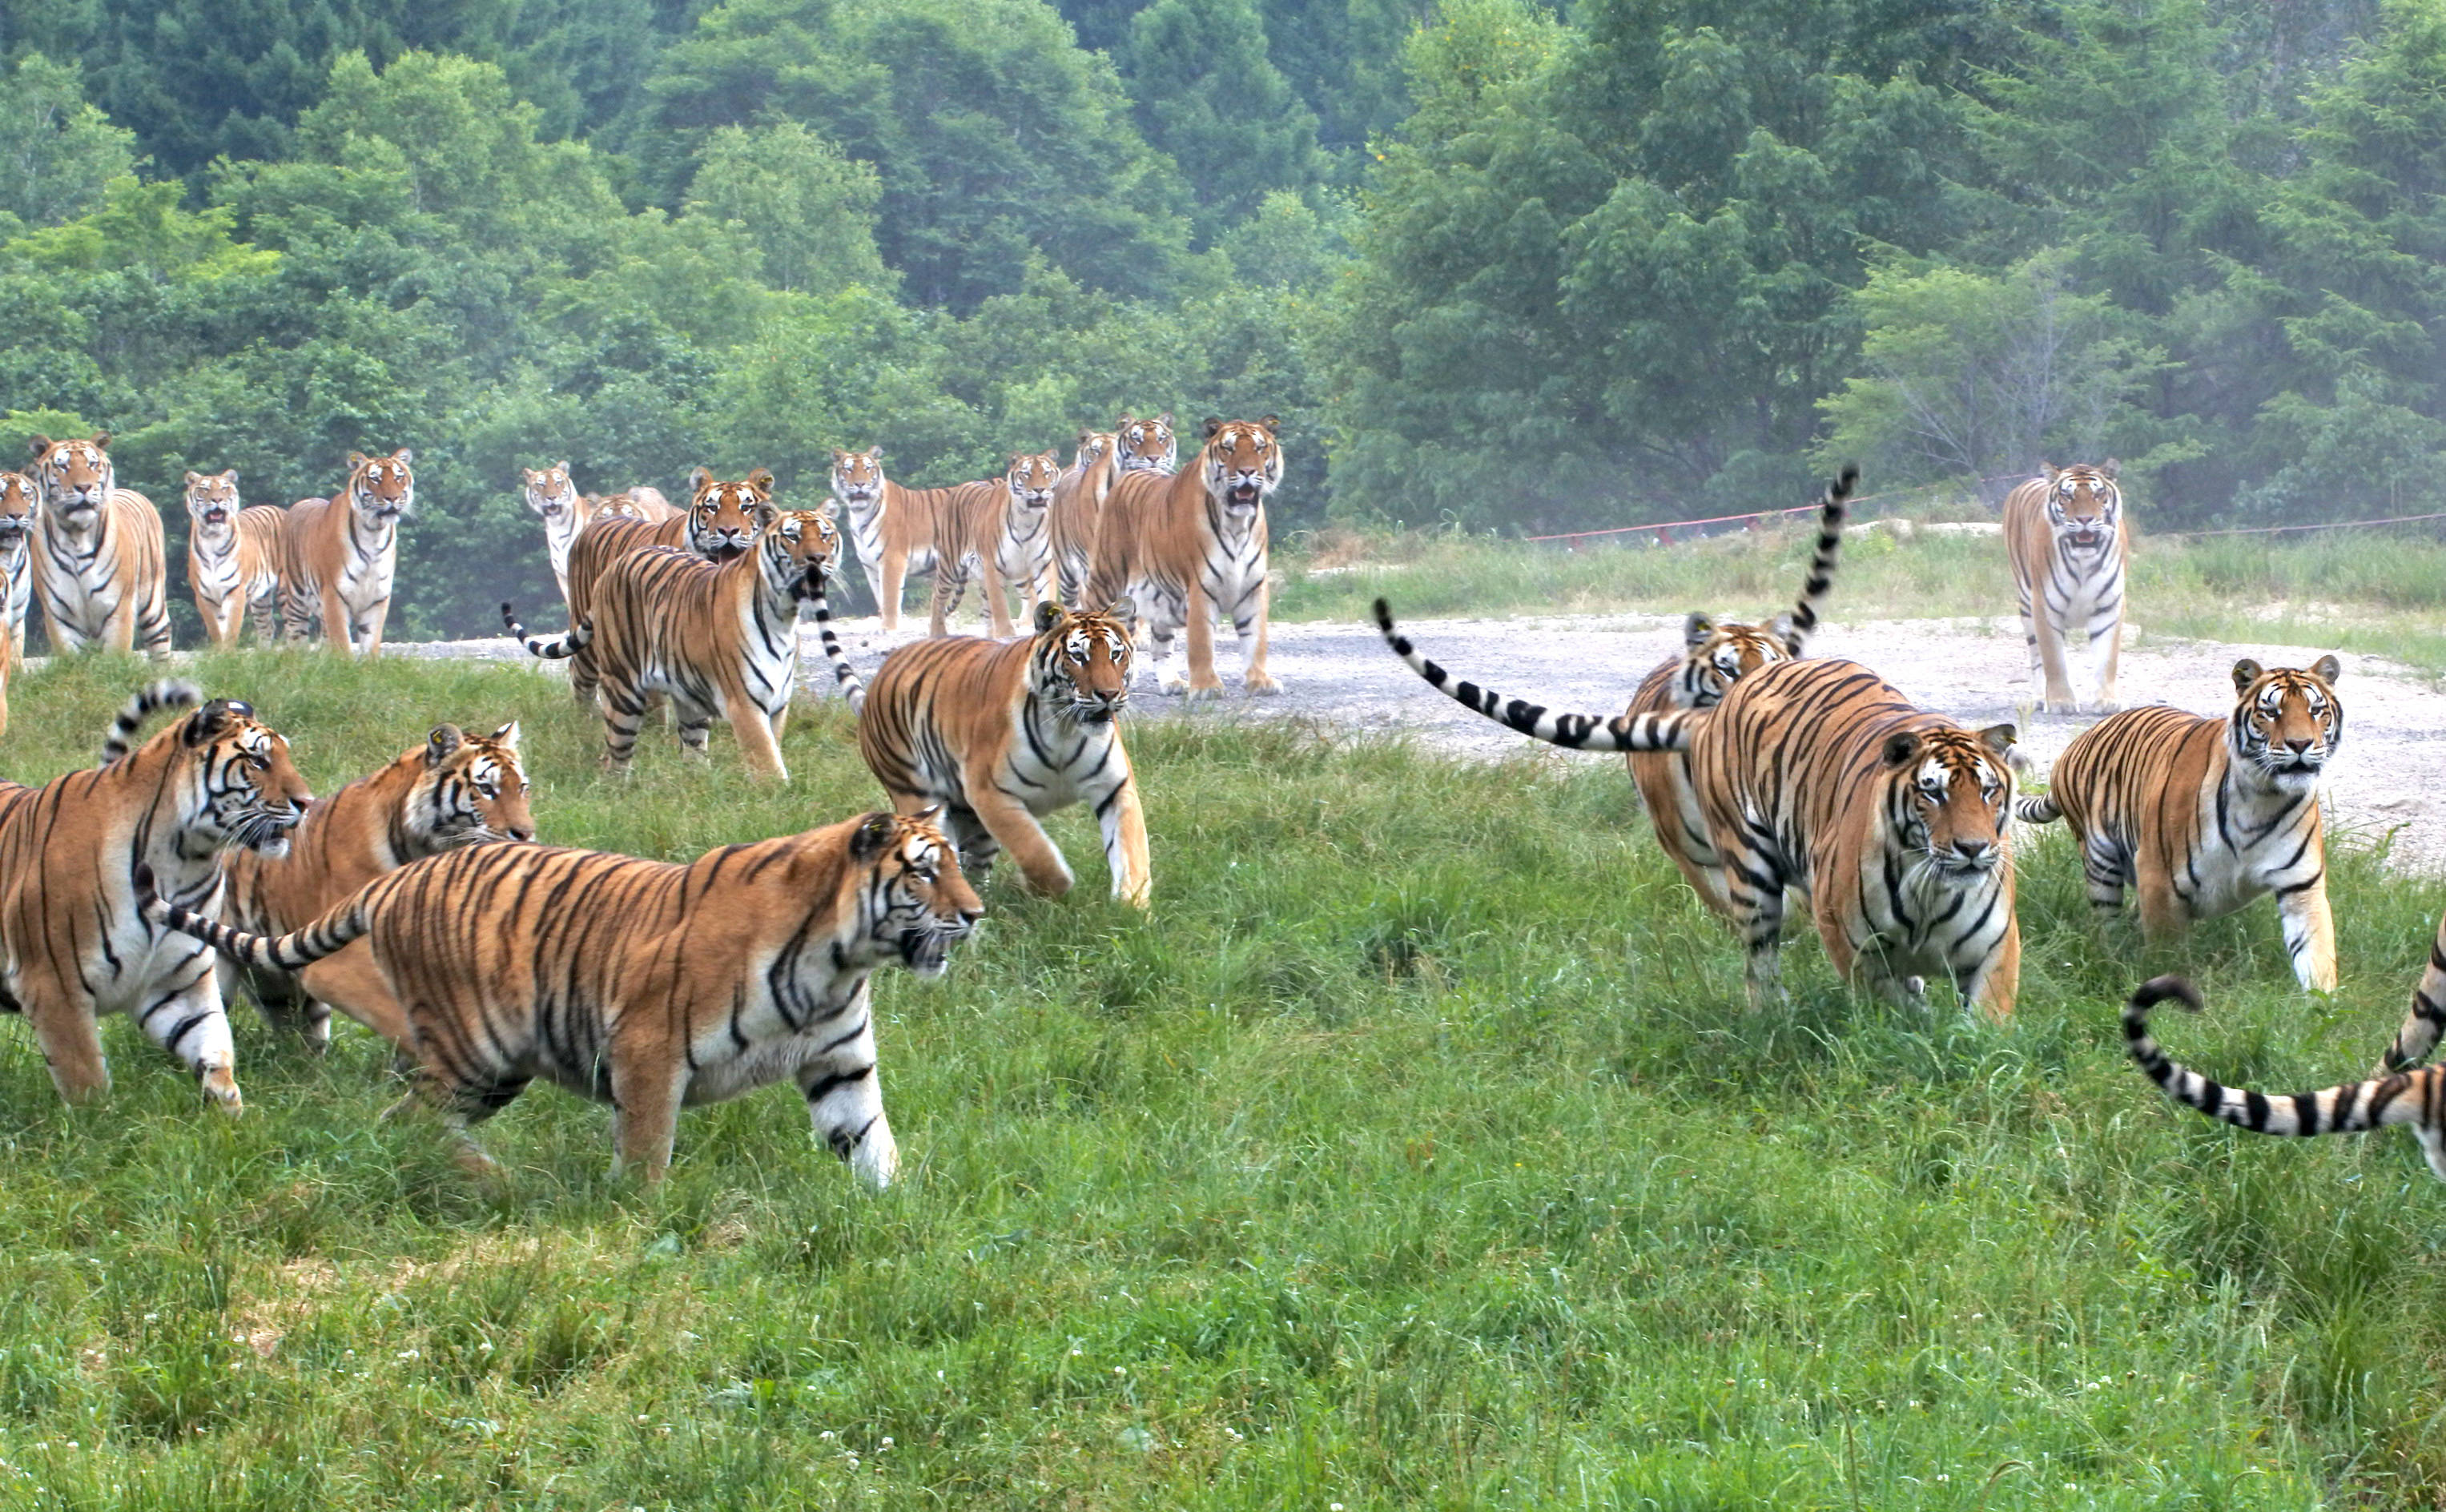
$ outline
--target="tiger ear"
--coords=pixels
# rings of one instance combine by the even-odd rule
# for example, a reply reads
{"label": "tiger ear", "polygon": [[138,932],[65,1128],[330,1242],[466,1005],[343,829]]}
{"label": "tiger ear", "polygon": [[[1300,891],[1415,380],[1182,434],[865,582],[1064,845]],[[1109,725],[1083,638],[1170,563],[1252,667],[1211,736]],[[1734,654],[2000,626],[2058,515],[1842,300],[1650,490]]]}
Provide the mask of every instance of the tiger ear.
{"label": "tiger ear", "polygon": [[2058,467],[2051,463],[2042,461],[2040,464],[2040,473],[2051,483],[2059,479],[2063,469]]}
{"label": "tiger ear", "polygon": [[2264,670],[2258,662],[2248,657],[2237,660],[2232,669],[2232,677],[2237,693],[2247,692],[2249,689],[2263,674]]}
{"label": "tiger ear", "polygon": [[232,468],[224,471],[221,476],[225,482],[234,487],[238,483],[239,474],[237,469]]}
{"label": "tiger ear", "polygon": [[1269,413],[1259,417],[1257,424],[1270,434],[1278,430],[1280,423],[1279,415]]}
{"label": "tiger ear", "polygon": [[403,464],[412,464],[415,458],[411,448],[401,447],[393,455],[392,460]]}
{"label": "tiger ear", "polygon": [[1082,447],[1090,442],[1094,434],[1092,430],[1082,425],[1077,432],[1077,444]]}
{"label": "tiger ear", "polygon": [[1900,767],[1910,762],[1919,753],[1923,743],[1920,735],[1910,731],[1898,731],[1889,736],[1882,747],[1882,760],[1888,767]]}
{"label": "tiger ear", "polygon": [[2117,459],[2109,456],[2099,466],[2098,470],[2106,478],[2111,481],[2117,479],[2119,472],[2119,463]]}
{"label": "tiger ear", "polygon": [[1703,643],[1715,633],[1716,626],[1711,616],[1703,612],[1691,612],[1684,621],[1684,642],[1686,648],[1694,648]]}
{"label": "tiger ear", "polygon": [[242,701],[216,699],[203,705],[187,718],[182,730],[182,743],[190,747],[202,746],[218,737],[240,719],[253,716],[252,706]]}
{"label": "tiger ear", "polygon": [[758,467],[748,475],[746,482],[760,492],[769,495],[775,486],[775,476],[769,468]]}
{"label": "tiger ear", "polygon": [[1061,604],[1048,598],[1040,602],[1034,618],[1034,633],[1041,636],[1060,626],[1065,617],[1065,612]]}
{"label": "tiger ear", "polygon": [[463,744],[463,734],[456,725],[442,724],[436,727],[429,732],[424,753],[424,761],[428,768],[438,766]]}
{"label": "tiger ear", "polygon": [[54,444],[47,435],[37,434],[28,438],[30,456],[38,459],[46,455],[52,447]]}
{"label": "tiger ear", "polygon": [[1222,428],[1224,422],[1218,417],[1209,416],[1203,422],[1203,436],[1210,440]]}
{"label": "tiger ear", "polygon": [[187,470],[184,474],[185,483],[191,487],[204,479],[204,475],[193,470]]}
{"label": "tiger ear", "polygon": [[2312,673],[2330,685],[2334,684],[2341,674],[2341,664],[2338,657],[2331,653],[2324,656],[2309,669]]}
{"label": "tiger ear", "polygon": [[555,469],[565,474],[569,471],[572,463],[567,459],[561,459],[555,463]]}
{"label": "tiger ear", "polygon": [[1136,610],[1134,600],[1126,595],[1113,600],[1106,613],[1109,616],[1125,621],[1136,618]]}
{"label": "tiger ear", "polygon": [[878,444],[870,446],[865,455],[872,461],[879,463],[883,460],[884,454],[882,446]]}
{"label": "tiger ear", "polygon": [[829,521],[837,520],[838,513],[838,501],[828,497],[813,513]]}
{"label": "tiger ear", "polygon": [[1171,411],[1163,411],[1155,418],[1154,423],[1157,425],[1169,429],[1174,425],[1174,418]]}
{"label": "tiger ear", "polygon": [[521,728],[518,721],[514,720],[495,731],[491,737],[493,742],[514,752],[517,749],[521,736]]}
{"label": "tiger ear", "polygon": [[102,430],[96,432],[90,439],[90,444],[99,449],[107,450],[112,439],[112,433],[106,430]]}
{"label": "tiger ear", "polygon": [[853,860],[861,863],[871,862],[890,849],[896,831],[894,815],[879,811],[869,814],[852,834],[849,848]]}
{"label": "tiger ear", "polygon": [[1977,732],[1983,745],[2000,756],[2009,759],[2018,739],[2018,731],[2015,726],[2008,724],[2000,724],[1985,728]]}
{"label": "tiger ear", "polygon": [[1787,611],[1776,614],[1768,623],[1767,629],[1774,637],[1784,644],[1797,655],[1798,637],[1791,612]]}

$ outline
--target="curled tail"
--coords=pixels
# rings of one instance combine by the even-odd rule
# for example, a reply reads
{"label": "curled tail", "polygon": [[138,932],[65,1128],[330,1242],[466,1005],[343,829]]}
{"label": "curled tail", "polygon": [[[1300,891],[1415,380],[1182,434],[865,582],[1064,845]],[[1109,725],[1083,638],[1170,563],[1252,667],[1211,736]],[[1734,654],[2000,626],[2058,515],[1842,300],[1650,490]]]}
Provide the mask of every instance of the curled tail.
{"label": "curled tail", "polygon": [[1846,464],[1827,486],[1819,501],[1818,532],[1799,599],[1786,618],[1785,644],[1794,657],[1802,656],[1807,639],[1819,622],[1819,611],[1831,590],[1851,497],[1854,494],[1860,473],[1856,464]]}
{"label": "curled tail", "polygon": [[834,630],[827,601],[819,596],[816,601],[812,615],[818,626],[819,640],[832,666],[843,697],[855,712],[862,712],[866,695],[865,684],[853,668]]}
{"label": "curled tail", "polygon": [[2062,817],[2062,811],[2051,794],[2041,794],[2020,799],[2015,807],[2015,814],[2023,823],[2043,824],[2055,822]]}
{"label": "curled tail", "polygon": [[150,715],[164,709],[189,709],[201,703],[200,689],[183,680],[160,680],[147,685],[130,698],[116,716],[103,745],[99,765],[109,765],[129,755],[135,737]]}
{"label": "curled tail", "polygon": [[2203,1006],[2196,990],[2185,978],[2171,975],[2154,978],[2136,991],[2122,1015],[2128,1049],[2134,1060],[2171,1097],[2212,1118],[2260,1133],[2286,1136],[2361,1132],[2390,1125],[2412,1124],[2421,1128],[2424,1146],[2435,1148],[2439,1130],[2440,1069],[2435,1068],[2344,1084],[2312,1092],[2274,1096],[2221,1085],[2169,1059],[2147,1030],[2150,1009],[2170,999],[2195,1012]]}
{"label": "curled tail", "polygon": [[140,865],[134,878],[143,915],[150,923],[198,938],[233,960],[255,968],[296,972],[340,950],[367,933],[368,921],[358,894],[349,898],[305,928],[281,936],[257,936],[231,928],[155,895],[151,868]]}
{"label": "curled tail", "polygon": [[2428,963],[2413,994],[2408,1013],[2380,1063],[2380,1072],[2404,1071],[2428,1057],[2446,1027],[2446,919],[2441,919],[2438,935],[2434,939]]}
{"label": "curled tail", "polygon": [[1667,751],[1687,749],[1692,719],[1702,711],[1684,709],[1608,717],[1556,712],[1453,677],[1438,664],[1419,653],[1408,638],[1398,632],[1385,600],[1378,598],[1374,606],[1377,623],[1390,648],[1431,686],[1475,711],[1525,734],[1568,748],[1595,751]]}
{"label": "curled tail", "polygon": [[531,655],[549,659],[562,659],[572,656],[591,644],[593,633],[591,617],[574,626],[561,636],[548,640],[532,637],[517,617],[512,605],[505,601],[501,607],[503,622],[510,635],[521,641]]}

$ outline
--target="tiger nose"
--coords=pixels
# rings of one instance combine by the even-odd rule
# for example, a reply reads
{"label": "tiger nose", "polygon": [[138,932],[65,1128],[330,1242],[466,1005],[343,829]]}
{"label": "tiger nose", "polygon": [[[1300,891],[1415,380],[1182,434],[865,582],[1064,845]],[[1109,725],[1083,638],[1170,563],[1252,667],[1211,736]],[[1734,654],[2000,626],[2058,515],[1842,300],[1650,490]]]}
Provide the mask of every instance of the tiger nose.
{"label": "tiger nose", "polygon": [[507,831],[509,838],[514,841],[521,842],[530,842],[534,841],[536,832],[532,826],[511,826]]}
{"label": "tiger nose", "polygon": [[1991,850],[1991,843],[1982,840],[1956,840],[1953,849],[1963,860],[1975,861],[1982,859]]}
{"label": "tiger nose", "polygon": [[2315,744],[2312,740],[2305,738],[2287,738],[2284,743],[2290,752],[2298,756],[2306,752]]}

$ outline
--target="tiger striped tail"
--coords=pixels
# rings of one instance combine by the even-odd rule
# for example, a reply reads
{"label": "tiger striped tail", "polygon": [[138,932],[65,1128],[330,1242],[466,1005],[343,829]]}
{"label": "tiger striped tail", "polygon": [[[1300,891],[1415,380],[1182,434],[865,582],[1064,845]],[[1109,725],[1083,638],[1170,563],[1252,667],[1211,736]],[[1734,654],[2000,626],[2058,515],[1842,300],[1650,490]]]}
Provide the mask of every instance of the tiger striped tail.
{"label": "tiger striped tail", "polygon": [[1451,676],[1441,666],[1419,653],[1411,641],[1398,631],[1386,601],[1379,597],[1374,604],[1377,624],[1393,652],[1433,688],[1484,716],[1530,736],[1557,746],[1579,750],[1649,752],[1687,750],[1694,718],[1703,711],[1684,709],[1608,717],[1554,711]]}
{"label": "tiger striped tail", "polygon": [[160,680],[147,685],[130,698],[116,716],[103,745],[100,765],[106,766],[124,759],[132,749],[135,738],[149,716],[164,709],[192,709],[201,702],[201,691],[196,685],[182,680]]}
{"label": "tiger striped tail", "polygon": [[818,627],[819,640],[832,666],[843,696],[854,711],[861,713],[866,698],[866,686],[852,666],[834,630],[827,601],[820,595],[815,602],[812,615]]}
{"label": "tiger striped tail", "polygon": [[354,895],[309,925],[285,936],[266,936],[235,929],[157,896],[151,867],[139,863],[133,878],[143,916],[151,923],[198,939],[235,962],[259,969],[294,972],[319,961],[365,936],[369,922]]}
{"label": "tiger striped tail", "polygon": [[2051,794],[2041,794],[2019,799],[2015,808],[2016,817],[2025,823],[2041,824],[2053,822],[2062,818],[2062,811]]}
{"label": "tiger striped tail", "polygon": [[1846,463],[1827,487],[1819,501],[1818,531],[1801,595],[1789,617],[1790,629],[1784,639],[1794,657],[1801,656],[1807,638],[1819,623],[1819,610],[1831,590],[1848,512],[1848,502],[1855,492],[1860,474],[1856,464]]}
{"label": "tiger striped tail", "polygon": [[512,603],[504,602],[501,606],[503,622],[510,635],[519,640],[532,655],[549,659],[561,659],[571,657],[590,645],[594,633],[591,617],[574,625],[561,636],[548,640],[532,637],[516,616]]}
{"label": "tiger striped tail", "polygon": [[2150,980],[2136,991],[2122,1014],[2127,1047],[2134,1060],[2170,1097],[2208,1116],[2258,1133],[2287,1136],[2362,1132],[2393,1124],[2435,1125],[2439,1070],[2436,1068],[2355,1082],[2300,1094],[2271,1095],[2224,1086],[2167,1058],[2148,1030],[2151,1009],[2170,999],[2195,1012],[2204,1005],[2195,988],[2181,976],[2166,975]]}

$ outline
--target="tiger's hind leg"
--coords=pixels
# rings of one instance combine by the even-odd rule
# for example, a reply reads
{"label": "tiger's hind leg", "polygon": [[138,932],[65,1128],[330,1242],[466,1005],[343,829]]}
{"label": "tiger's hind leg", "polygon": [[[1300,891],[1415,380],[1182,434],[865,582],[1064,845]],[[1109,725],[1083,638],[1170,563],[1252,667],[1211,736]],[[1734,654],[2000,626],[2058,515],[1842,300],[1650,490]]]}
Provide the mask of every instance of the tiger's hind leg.
{"label": "tiger's hind leg", "polygon": [[856,1028],[837,1030],[827,1025],[822,1051],[798,1073],[798,1082],[806,1102],[814,1133],[857,1174],[877,1189],[888,1186],[898,1173],[896,1143],[880,1095],[871,1002],[867,987],[861,986],[837,1021],[855,1024]]}
{"label": "tiger's hind leg", "polygon": [[[1753,1011],[1789,1000],[1779,975],[1779,948],[1786,909],[1785,878],[1769,855],[1749,845],[1738,843],[1728,847],[1720,846],[1733,920],[1742,939],[1746,954],[1745,975],[1749,1007]],[[1839,973],[1848,974],[1853,952],[1837,930],[1827,935],[1826,941]]]}
{"label": "tiger's hind leg", "polygon": [[623,678],[607,673],[600,689],[605,727],[606,748],[603,763],[605,771],[624,775],[630,770],[638,734],[648,709],[648,699]]}
{"label": "tiger's hind leg", "polygon": [[2085,836],[2082,841],[2082,862],[2086,890],[2096,921],[2101,926],[2120,915],[2129,872],[2122,848],[2103,833]]}
{"label": "tiger's hind leg", "polygon": [[111,1079],[101,1043],[94,1004],[80,984],[72,987],[45,973],[19,973],[9,988],[30,1024],[56,1089],[64,1101],[73,1105],[91,1103],[109,1093]]}
{"label": "tiger's hind leg", "polygon": [[[974,810],[957,803],[946,806],[942,823],[945,835],[951,842],[963,872],[974,886],[984,886],[1001,851],[1001,845]],[[903,812],[912,812],[922,803],[905,801],[900,806]]]}

